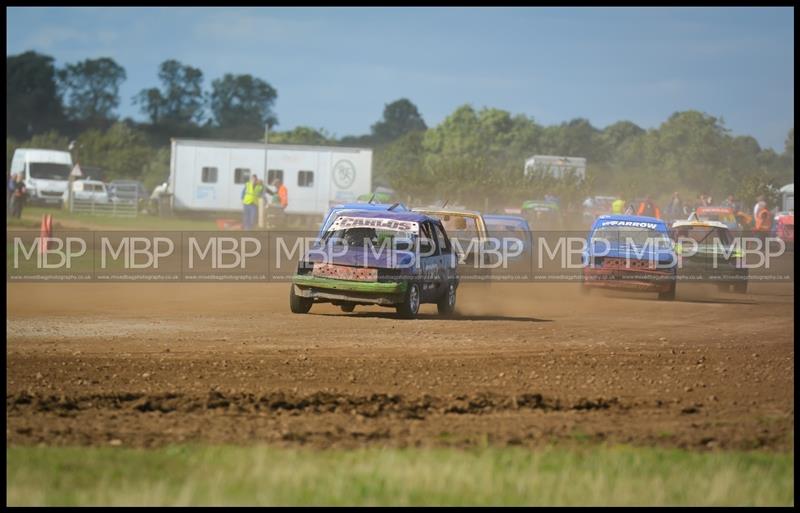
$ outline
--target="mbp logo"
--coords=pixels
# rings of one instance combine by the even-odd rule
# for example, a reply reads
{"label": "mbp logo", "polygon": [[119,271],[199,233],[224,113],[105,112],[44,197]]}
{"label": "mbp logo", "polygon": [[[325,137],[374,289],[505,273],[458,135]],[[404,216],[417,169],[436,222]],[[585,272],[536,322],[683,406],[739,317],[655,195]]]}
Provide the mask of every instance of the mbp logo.
{"label": "mbp logo", "polygon": [[210,265],[212,269],[232,269],[236,268],[245,269],[247,260],[260,254],[262,246],[259,239],[251,237],[209,237],[203,249],[201,244],[196,237],[189,237],[189,256],[188,265],[189,269],[194,269],[196,261],[208,263],[207,259],[210,255]]}
{"label": "mbp logo", "polygon": [[14,237],[13,261],[15,270],[20,269],[21,261],[31,261],[36,253],[36,269],[72,269],[73,260],[85,255],[88,247],[84,238],[76,237],[57,238],[49,237],[40,237],[33,240],[27,248],[22,237]]}
{"label": "mbp logo", "polygon": [[159,269],[160,261],[164,258],[172,256],[175,250],[175,243],[168,237],[122,237],[117,243],[116,248],[109,237],[101,237],[101,269],[107,269],[109,260],[118,261],[122,255],[124,269]]}

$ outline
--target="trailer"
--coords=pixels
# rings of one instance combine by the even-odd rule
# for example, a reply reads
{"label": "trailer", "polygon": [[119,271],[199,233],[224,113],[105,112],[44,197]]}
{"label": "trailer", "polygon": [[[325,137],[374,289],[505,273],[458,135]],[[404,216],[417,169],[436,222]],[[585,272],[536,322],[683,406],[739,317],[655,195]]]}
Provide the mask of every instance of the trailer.
{"label": "trailer", "polygon": [[313,217],[316,221],[327,212],[332,204],[355,201],[357,197],[370,192],[372,183],[372,150],[365,148],[291,145],[233,141],[187,139],[172,138],[171,143],[170,175],[168,180],[173,212],[186,212],[229,213],[242,211],[242,192],[251,175],[255,174],[269,185],[276,178],[280,178],[288,190],[288,205],[284,213],[291,216]]}
{"label": "trailer", "polygon": [[780,189],[781,199],[781,207],[782,211],[794,211],[793,204],[793,183],[786,185]]}
{"label": "trailer", "polygon": [[586,159],[579,157],[567,157],[540,155],[535,155],[525,160],[524,173],[526,177],[535,172],[542,172],[550,175],[558,179],[564,178],[567,173],[572,172],[576,178],[584,179],[586,170]]}

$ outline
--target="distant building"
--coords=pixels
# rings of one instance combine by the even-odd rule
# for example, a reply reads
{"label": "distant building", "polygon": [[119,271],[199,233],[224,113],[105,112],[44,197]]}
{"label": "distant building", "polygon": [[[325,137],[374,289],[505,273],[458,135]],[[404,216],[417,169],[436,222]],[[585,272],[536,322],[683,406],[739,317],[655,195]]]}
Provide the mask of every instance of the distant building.
{"label": "distant building", "polygon": [[575,176],[581,179],[585,179],[586,165],[586,159],[578,157],[567,157],[538,155],[534,155],[526,160],[524,171],[526,177],[539,170],[556,178],[564,178],[569,172],[573,172]]}

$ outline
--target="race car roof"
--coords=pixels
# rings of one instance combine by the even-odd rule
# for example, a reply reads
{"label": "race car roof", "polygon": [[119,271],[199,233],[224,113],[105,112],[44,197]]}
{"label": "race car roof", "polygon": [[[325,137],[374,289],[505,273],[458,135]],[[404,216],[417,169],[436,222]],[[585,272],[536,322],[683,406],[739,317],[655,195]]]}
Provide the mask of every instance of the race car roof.
{"label": "race car roof", "polygon": [[598,215],[593,224],[591,230],[592,233],[599,228],[609,225],[615,225],[621,228],[630,227],[646,227],[664,233],[668,233],[668,226],[663,220],[653,217],[617,214]]}
{"label": "race car roof", "polygon": [[484,220],[489,221],[493,220],[496,221],[498,220],[503,221],[512,221],[522,223],[527,223],[526,219],[522,217],[513,215],[489,214],[484,215]]}
{"label": "race car roof", "polygon": [[483,216],[487,225],[496,225],[501,224],[527,228],[529,226],[528,221],[524,218],[519,216],[494,214],[488,214]]}
{"label": "race car roof", "polygon": [[362,210],[385,211],[394,206],[393,211],[408,211],[407,207],[401,203],[392,204],[388,203],[346,203],[333,206],[332,209],[341,210],[347,209],[348,210]]}
{"label": "race car roof", "polygon": [[721,206],[707,206],[705,207],[697,207],[696,210],[698,214],[702,212],[715,213],[729,213],[733,211],[733,208],[729,207]]}
{"label": "race car roof", "polygon": [[689,226],[690,227],[694,226],[705,227],[713,227],[725,229],[729,229],[729,226],[721,222],[715,221],[704,221],[700,220],[696,221],[682,220],[678,220],[672,223],[673,228]]}
{"label": "race car roof", "polygon": [[482,215],[479,211],[460,209],[454,209],[430,208],[418,207],[411,210],[414,212],[419,212],[436,214],[445,215],[468,215],[477,217],[481,217]]}
{"label": "race car roof", "polygon": [[415,212],[401,212],[382,210],[383,211],[371,210],[364,210],[348,209],[346,215],[354,217],[391,219],[396,220],[415,222],[434,221],[439,221],[426,215]]}
{"label": "race car roof", "polygon": [[632,215],[620,214],[604,214],[606,215],[601,215],[596,218],[596,222],[613,220],[616,221],[636,222],[647,223],[654,223],[666,226],[666,224],[663,220],[653,217]]}

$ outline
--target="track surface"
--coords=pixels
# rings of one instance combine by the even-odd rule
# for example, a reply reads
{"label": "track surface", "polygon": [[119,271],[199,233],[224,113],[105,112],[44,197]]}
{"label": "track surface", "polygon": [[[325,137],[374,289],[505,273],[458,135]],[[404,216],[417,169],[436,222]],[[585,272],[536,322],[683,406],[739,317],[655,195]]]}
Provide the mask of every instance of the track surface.
{"label": "track surface", "polygon": [[680,285],[676,302],[657,302],[655,295],[599,292],[583,297],[575,284],[503,284],[459,290],[460,319],[440,320],[428,304],[420,320],[401,321],[388,309],[360,307],[351,315],[329,305],[316,305],[308,316],[288,313],[288,284],[78,284],[10,283],[7,294],[7,444],[158,446],[176,442],[271,443],[320,447],[468,445],[484,444],[538,446],[543,444],[603,441],[702,449],[723,448],[785,450],[793,448],[794,410],[793,284],[752,285],[750,295],[725,294],[703,285]]}

